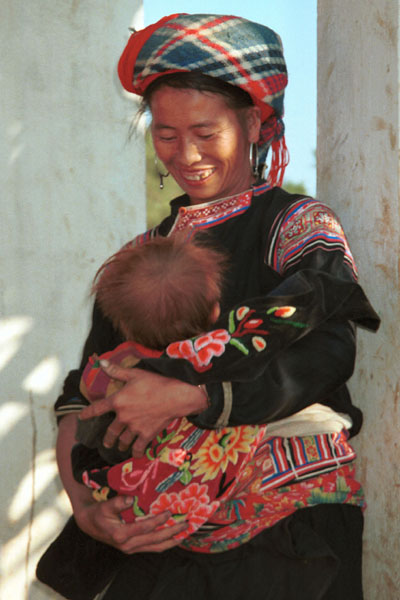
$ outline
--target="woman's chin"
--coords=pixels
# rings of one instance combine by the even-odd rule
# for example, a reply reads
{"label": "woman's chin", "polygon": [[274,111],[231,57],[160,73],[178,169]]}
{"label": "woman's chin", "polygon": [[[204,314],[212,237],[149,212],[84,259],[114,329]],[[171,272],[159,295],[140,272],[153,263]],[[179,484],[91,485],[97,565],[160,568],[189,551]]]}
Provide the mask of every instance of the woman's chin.
{"label": "woman's chin", "polygon": [[184,181],[180,181],[179,184],[180,186],[191,199],[192,203],[197,203],[210,201],[221,197],[222,191],[218,186],[214,185],[209,181],[190,181],[192,182]]}
{"label": "woman's chin", "polygon": [[214,172],[210,174],[210,175],[202,179],[176,178],[181,188],[190,196],[195,195],[199,195],[205,199],[209,196],[217,192],[219,186],[215,184],[217,183]]}

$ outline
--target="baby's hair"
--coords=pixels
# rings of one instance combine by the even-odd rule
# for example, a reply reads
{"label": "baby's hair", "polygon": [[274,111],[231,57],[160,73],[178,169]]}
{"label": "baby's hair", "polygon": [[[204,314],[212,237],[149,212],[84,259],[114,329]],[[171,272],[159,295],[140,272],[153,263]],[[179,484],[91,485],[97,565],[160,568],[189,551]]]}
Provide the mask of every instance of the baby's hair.
{"label": "baby's hair", "polygon": [[212,323],[212,310],[220,299],[223,273],[226,265],[226,258],[221,252],[197,241],[189,241],[179,236],[172,237],[157,237],[141,245],[125,248],[114,255],[101,267],[96,275],[92,290],[104,315],[110,319],[115,328],[119,329],[127,339],[133,340],[153,349],[162,349],[174,341],[182,340],[206,331]]}

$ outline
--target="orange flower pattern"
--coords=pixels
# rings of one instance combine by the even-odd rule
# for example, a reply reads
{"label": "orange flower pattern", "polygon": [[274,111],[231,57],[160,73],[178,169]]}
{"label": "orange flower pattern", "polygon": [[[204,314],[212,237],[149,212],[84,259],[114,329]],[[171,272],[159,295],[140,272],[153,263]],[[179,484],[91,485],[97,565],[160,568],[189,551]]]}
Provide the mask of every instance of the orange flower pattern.
{"label": "orange flower pattern", "polygon": [[224,428],[219,431],[210,431],[207,437],[199,449],[193,457],[192,467],[195,477],[201,477],[202,482],[214,479],[220,473],[226,471],[228,464],[237,465],[240,453],[250,453],[252,444],[254,444],[258,432],[258,428],[251,426],[234,427]]}

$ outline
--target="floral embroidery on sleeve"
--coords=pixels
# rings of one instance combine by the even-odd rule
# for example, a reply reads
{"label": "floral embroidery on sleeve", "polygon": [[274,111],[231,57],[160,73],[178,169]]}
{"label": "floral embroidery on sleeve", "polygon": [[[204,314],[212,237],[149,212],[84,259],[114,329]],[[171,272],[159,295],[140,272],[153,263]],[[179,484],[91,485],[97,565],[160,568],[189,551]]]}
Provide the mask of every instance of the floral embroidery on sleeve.
{"label": "floral embroidery on sleeve", "polygon": [[227,331],[223,329],[218,329],[197,337],[179,342],[175,342],[169,345],[166,350],[167,354],[170,358],[183,358],[189,360],[193,365],[196,371],[202,372],[212,367],[210,363],[214,356],[221,356],[225,351],[226,344],[230,342],[231,337]]}
{"label": "floral embroidery on sleeve", "polygon": [[197,372],[203,372],[212,368],[212,359],[223,355],[228,344],[233,346],[246,356],[250,354],[251,348],[262,353],[267,347],[267,336],[271,333],[267,328],[268,324],[278,324],[282,323],[299,328],[308,327],[304,323],[287,319],[295,314],[296,308],[292,306],[273,307],[263,312],[257,311],[246,306],[241,306],[229,313],[228,322],[228,329],[218,329],[193,338],[170,344],[165,351],[168,357],[188,360]]}

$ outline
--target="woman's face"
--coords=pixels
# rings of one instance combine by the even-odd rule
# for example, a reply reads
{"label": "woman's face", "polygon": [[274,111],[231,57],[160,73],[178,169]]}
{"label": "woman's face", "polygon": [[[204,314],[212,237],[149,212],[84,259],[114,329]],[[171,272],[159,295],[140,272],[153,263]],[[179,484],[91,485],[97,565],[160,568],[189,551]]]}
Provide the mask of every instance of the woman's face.
{"label": "woman's face", "polygon": [[154,92],[151,101],[153,143],[158,156],[180,186],[189,196],[192,204],[197,204],[233,195],[249,188],[252,182],[252,176],[249,158],[249,149],[251,142],[258,141],[260,125],[259,108],[251,107],[237,110],[229,108],[221,95],[189,89],[177,89],[165,86]]}

